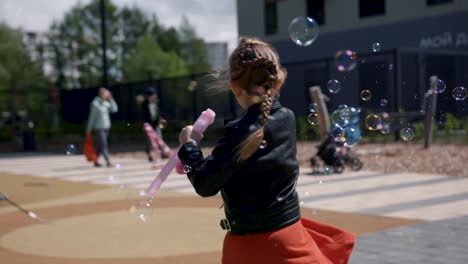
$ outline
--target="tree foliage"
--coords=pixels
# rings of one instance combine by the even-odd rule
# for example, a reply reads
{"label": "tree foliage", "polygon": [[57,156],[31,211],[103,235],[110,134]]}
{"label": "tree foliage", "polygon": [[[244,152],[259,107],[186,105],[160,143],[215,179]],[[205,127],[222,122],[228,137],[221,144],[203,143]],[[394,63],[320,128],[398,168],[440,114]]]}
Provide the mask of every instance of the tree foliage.
{"label": "tree foliage", "polygon": [[31,59],[25,46],[23,46],[21,32],[13,30],[4,24],[0,24],[0,90],[9,90],[15,88],[20,88],[26,85],[30,86],[43,81],[43,77],[42,72],[38,64],[34,63]]}
{"label": "tree foliage", "polygon": [[[105,7],[107,32],[106,36],[107,44],[108,74],[110,83],[119,82],[125,80],[147,80],[151,71],[153,78],[164,78],[190,72],[195,73],[209,71],[206,55],[204,41],[198,37],[187,19],[183,19],[180,29],[165,26],[160,23],[155,15],[150,16],[137,6],[119,8],[109,0],[105,0]],[[53,77],[62,88],[79,88],[99,85],[101,80],[102,57],[101,44],[100,0],[93,0],[88,4],[79,3],[64,15],[62,20],[54,22],[49,30],[50,44],[49,56],[44,59],[49,61],[53,68]],[[130,64],[135,68],[130,68]]]}
{"label": "tree foliage", "polygon": [[173,51],[165,52],[151,36],[147,35],[148,36],[141,37],[137,43],[135,51],[125,61],[123,66],[124,72],[124,76],[129,76],[129,81],[134,81],[152,79],[159,76],[172,77],[184,75],[189,72],[183,59],[181,58]]}

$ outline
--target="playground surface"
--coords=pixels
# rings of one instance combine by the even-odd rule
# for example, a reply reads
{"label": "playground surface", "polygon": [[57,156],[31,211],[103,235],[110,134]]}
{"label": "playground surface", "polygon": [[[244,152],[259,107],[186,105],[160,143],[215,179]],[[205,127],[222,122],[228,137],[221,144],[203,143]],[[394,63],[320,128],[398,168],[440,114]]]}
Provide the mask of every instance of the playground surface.
{"label": "playground surface", "polygon": [[[148,222],[141,222],[134,210],[139,201],[138,192],[146,188],[157,173],[146,160],[123,156],[114,158],[114,164],[120,164],[120,168],[95,168],[86,163],[83,156],[39,154],[34,155],[0,158],[0,192],[8,194],[9,198],[51,222],[41,225],[5,203],[0,201],[0,258],[2,263],[48,263],[220,263],[221,250],[224,233],[219,227],[219,221],[223,216],[220,196],[204,199],[196,196],[185,176],[176,174],[170,175],[161,192],[156,197],[152,214]],[[468,243],[468,178],[436,174],[369,170],[354,172],[347,170],[341,175],[312,176],[309,168],[303,167],[299,179],[297,189],[300,196],[303,216],[339,226],[359,235],[351,263],[468,263],[468,253],[465,248]]]}

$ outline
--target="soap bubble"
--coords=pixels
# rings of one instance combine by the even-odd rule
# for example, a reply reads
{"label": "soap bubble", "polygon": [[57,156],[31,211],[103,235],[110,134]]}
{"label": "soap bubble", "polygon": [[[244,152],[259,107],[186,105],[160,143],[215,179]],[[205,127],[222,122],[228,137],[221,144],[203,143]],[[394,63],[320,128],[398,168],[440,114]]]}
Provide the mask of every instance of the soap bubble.
{"label": "soap bubble", "polygon": [[389,123],[385,122],[383,122],[382,125],[381,133],[383,134],[387,134],[391,132],[390,125]]}
{"label": "soap bubble", "polygon": [[308,46],[312,44],[317,38],[319,34],[319,26],[317,22],[313,19],[309,17],[302,16],[294,18],[289,25],[289,35],[291,39],[296,45],[303,46]]}
{"label": "soap bubble", "polygon": [[188,165],[184,165],[183,168],[184,173],[186,174],[191,172],[192,171],[192,167]]}
{"label": "soap bubble", "polygon": [[452,94],[453,98],[458,101],[462,101],[466,99],[468,95],[467,91],[464,87],[460,86],[453,89]]}
{"label": "soap bubble", "polygon": [[350,126],[345,128],[345,146],[351,147],[356,145],[357,144],[358,144],[361,139],[361,135],[360,130],[358,127],[354,127]]}
{"label": "soap bubble", "polygon": [[372,93],[368,90],[363,90],[361,93],[361,98],[363,101],[367,101],[371,99],[372,95]]}
{"label": "soap bubble", "polygon": [[268,145],[266,140],[262,140],[261,144],[259,146],[260,149],[265,149],[267,146]]}
{"label": "soap bubble", "polygon": [[333,80],[329,80],[327,84],[327,87],[331,94],[332,93],[338,93],[341,89],[341,85],[339,81],[335,79],[331,79]]}
{"label": "soap bubble", "polygon": [[371,46],[371,48],[373,52],[377,52],[381,51],[381,44],[377,42],[375,44],[374,42]]}
{"label": "soap bubble", "polygon": [[66,147],[65,154],[66,152],[66,155],[70,156],[75,154],[76,153],[76,149],[74,144],[68,144]]}
{"label": "soap bubble", "polygon": [[392,71],[393,69],[394,64],[393,66],[393,64],[389,64],[388,66],[388,70]]}
{"label": "soap bubble", "polygon": [[400,131],[400,137],[405,141],[409,141],[413,139],[414,135],[413,129],[406,127],[408,128],[402,128]]}
{"label": "soap bubble", "polygon": [[137,214],[139,218],[142,222],[148,222],[150,218],[153,213],[153,207],[152,209],[153,204],[152,199],[148,198],[139,202],[139,204],[137,208]]}
{"label": "soap bubble", "polygon": [[115,186],[115,191],[119,193],[126,193],[128,192],[128,188],[127,187],[124,183],[120,182],[122,178],[123,173],[122,169],[121,164],[115,164],[114,169],[115,169],[112,173],[108,178],[109,183]]}
{"label": "soap bubble", "polygon": [[434,92],[437,93],[441,93],[445,91],[446,87],[446,86],[445,82],[439,79],[437,79],[431,83],[431,87]]}
{"label": "soap bubble", "polygon": [[381,99],[380,101],[380,105],[383,107],[387,106],[388,105],[388,101],[385,99]]}
{"label": "soap bubble", "polygon": [[303,193],[305,194],[304,195],[306,198],[309,197],[310,193],[307,191]]}
{"label": "soap bubble", "polygon": [[351,111],[349,107],[347,105],[343,104],[338,106],[338,110],[340,114],[340,116],[342,119],[349,120],[351,116]]}
{"label": "soap bubble", "polygon": [[[330,166],[325,166],[324,169],[324,173],[328,175],[329,174],[333,173],[333,168]],[[321,180],[320,179],[319,184],[323,184],[323,181]]]}
{"label": "soap bubble", "polygon": [[162,129],[166,128],[167,126],[167,121],[165,119],[161,119],[159,124],[159,128]]}
{"label": "soap bubble", "polygon": [[368,129],[369,130],[374,131],[372,130],[377,130],[382,128],[381,119],[379,116],[375,114],[370,114],[372,115],[368,115],[365,120],[365,125]]}
{"label": "soap bubble", "polygon": [[309,114],[307,120],[308,118],[308,123],[311,125],[317,125],[319,123],[318,114],[315,112]]}
{"label": "soap bubble", "polygon": [[360,110],[354,107],[350,107],[351,116],[349,120],[349,123],[352,125],[358,126],[360,121],[360,117],[359,116]]}
{"label": "soap bubble", "polygon": [[304,201],[300,201],[300,206],[303,206],[304,205]]}
{"label": "soap bubble", "polygon": [[309,112],[312,112],[310,113],[315,112],[316,112],[317,108],[317,104],[315,103],[311,103],[309,106]]}
{"label": "soap bubble", "polygon": [[331,118],[332,124],[342,127],[344,127],[349,124],[349,119],[344,119],[341,115],[341,110],[336,110],[332,113]]}
{"label": "soap bubble", "polygon": [[346,72],[351,71],[355,68],[357,64],[356,62],[357,57],[356,53],[350,50],[341,50],[336,53],[335,58],[335,62],[338,70],[342,72]]}
{"label": "soap bubble", "polygon": [[331,134],[335,142],[341,142],[344,137],[344,129],[342,127],[338,126],[334,126],[331,131]]}

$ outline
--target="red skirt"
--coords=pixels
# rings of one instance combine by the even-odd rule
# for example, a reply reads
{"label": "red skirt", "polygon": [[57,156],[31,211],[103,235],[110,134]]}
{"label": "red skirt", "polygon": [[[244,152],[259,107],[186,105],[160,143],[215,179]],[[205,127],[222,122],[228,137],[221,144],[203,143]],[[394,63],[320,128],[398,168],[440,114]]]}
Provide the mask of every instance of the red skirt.
{"label": "red skirt", "polygon": [[301,218],[301,220],[294,224],[273,232],[247,235],[235,235],[227,234],[224,240],[222,264],[259,264],[263,263],[274,264],[309,264],[313,263],[328,264],[344,264],[348,263],[350,257],[354,246],[355,239],[355,235],[333,226],[317,222],[309,219]]}

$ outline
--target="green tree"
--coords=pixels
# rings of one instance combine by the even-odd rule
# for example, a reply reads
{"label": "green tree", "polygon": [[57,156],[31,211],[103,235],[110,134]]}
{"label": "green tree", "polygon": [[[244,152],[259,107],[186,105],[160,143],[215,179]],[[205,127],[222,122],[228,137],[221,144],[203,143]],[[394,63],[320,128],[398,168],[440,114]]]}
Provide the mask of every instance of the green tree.
{"label": "green tree", "polygon": [[197,35],[194,28],[190,23],[187,17],[183,16],[179,31],[182,44],[182,55],[187,62],[189,66],[191,73],[202,73],[210,71],[210,66],[207,60],[207,55],[205,42],[200,38]]}
{"label": "green tree", "polygon": [[[51,61],[55,71],[54,77],[62,88],[78,88],[95,85],[99,83],[101,76],[101,67],[102,63],[101,54],[100,7],[100,0],[94,0],[85,6],[80,2],[69,11],[65,15],[62,21],[54,21],[49,32],[51,50],[53,54]],[[108,45],[106,53],[108,56],[108,65],[117,65],[117,42],[113,41],[118,34],[118,28],[117,17],[118,19],[117,7],[109,0],[105,0],[107,31],[106,38]]]}
{"label": "green tree", "polygon": [[[107,44],[108,74],[110,83],[121,81],[124,76],[126,80],[146,80],[148,77],[147,73],[141,73],[125,68],[125,64],[141,61],[141,57],[132,60],[131,56],[140,56],[141,51],[136,52],[140,38],[150,35],[158,45],[158,52],[162,51],[168,54],[175,54],[189,65],[191,73],[205,72],[209,70],[209,66],[207,62],[204,42],[196,34],[188,19],[184,18],[179,30],[172,27],[167,28],[160,24],[155,14],[147,16],[143,10],[136,6],[118,8],[111,0],[105,0],[107,32],[106,36]],[[50,43],[48,48],[36,47],[39,54],[51,54],[53,55],[43,59],[53,65],[53,79],[63,88],[79,88],[100,85],[102,66],[100,7],[100,0],[92,0],[87,5],[80,2],[64,15],[63,19],[54,22],[51,26],[49,32]],[[159,78],[173,76],[173,71],[178,72],[177,67],[168,73],[164,70],[155,72],[153,78]],[[51,52],[44,52],[47,48]]]}
{"label": "green tree", "polygon": [[135,50],[124,63],[123,68],[124,75],[126,80],[131,81],[146,80],[150,78],[165,78],[179,76],[187,74],[188,70],[186,65],[182,58],[181,58],[174,52],[165,52],[158,44],[152,36],[148,35],[139,39]]}
{"label": "green tree", "polygon": [[32,61],[25,47],[22,42],[22,36],[20,32],[13,30],[4,24],[0,24],[0,90],[18,89],[26,85],[33,86],[44,81],[41,69],[37,64]]}

